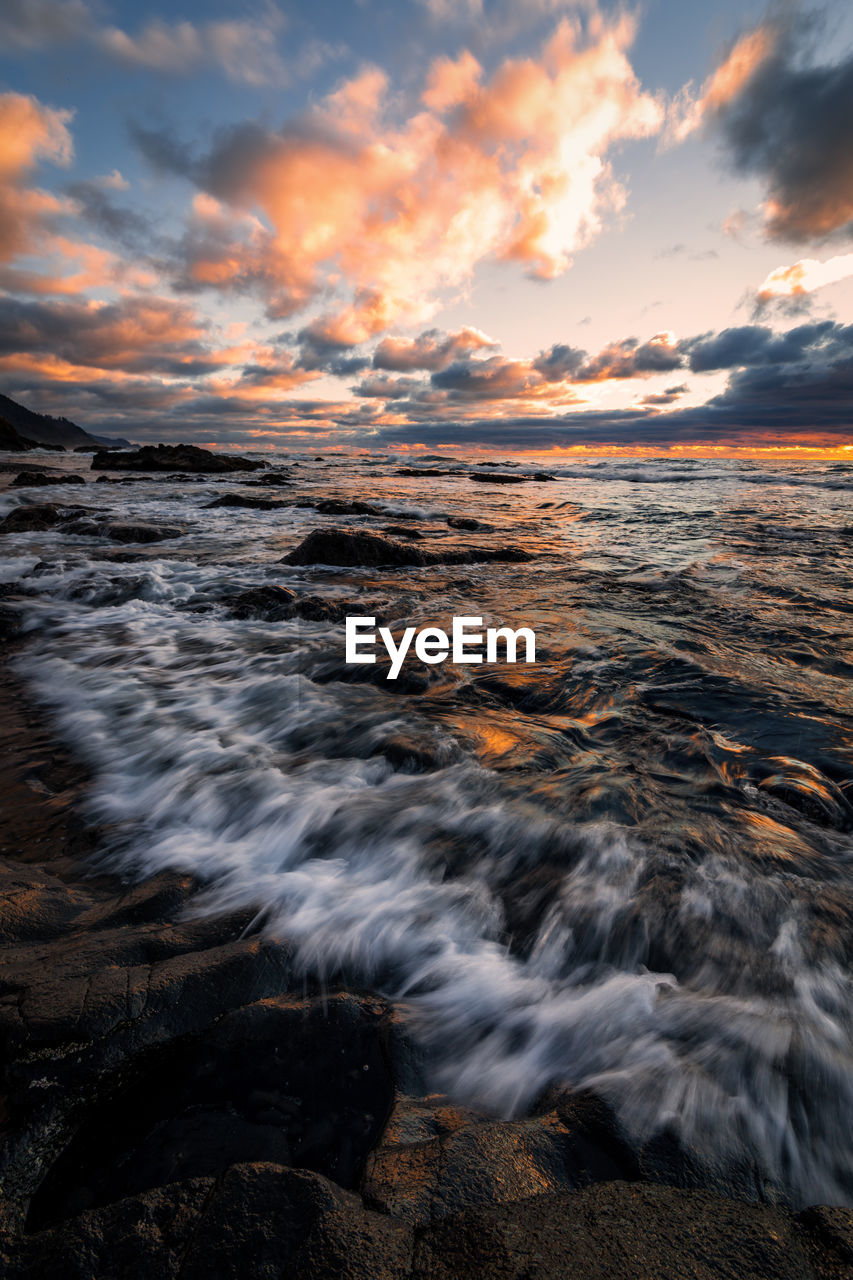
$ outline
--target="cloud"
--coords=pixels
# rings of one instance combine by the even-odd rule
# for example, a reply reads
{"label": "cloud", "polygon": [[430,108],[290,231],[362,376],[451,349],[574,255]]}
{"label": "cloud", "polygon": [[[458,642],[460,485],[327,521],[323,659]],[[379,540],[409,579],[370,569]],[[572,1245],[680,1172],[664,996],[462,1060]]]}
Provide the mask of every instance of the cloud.
{"label": "cloud", "polygon": [[[289,315],[322,297],[331,299],[316,323],[326,341],[352,347],[393,328],[424,323],[446,297],[464,289],[478,264],[487,259],[516,262],[532,275],[547,280],[570,269],[573,254],[597,235],[608,215],[623,205],[626,196],[608,164],[607,153],[619,140],[651,136],[662,122],[659,102],[641,91],[626,54],[634,29],[626,18],[610,21],[595,15],[585,25],[564,19],[536,58],[509,58],[487,78],[469,53],[452,63],[440,58],[427,73],[423,102],[405,119],[396,118],[397,102],[382,71],[368,66],[301,117],[278,131],[249,123],[221,132],[206,158],[193,162],[184,147],[167,136],[136,128],[135,135],[150,161],[171,172],[182,172],[235,216],[254,216],[267,231],[262,254],[251,239],[228,255],[229,274],[257,286],[272,302],[272,315]],[[201,260],[190,239],[187,246],[192,278],[202,280]],[[229,287],[225,276],[210,272],[209,284]]]}
{"label": "cloud", "polygon": [[468,326],[456,332],[447,334],[437,328],[424,331],[415,338],[386,337],[379,343],[374,352],[372,362],[374,368],[391,371],[406,372],[417,370],[434,371],[445,367],[460,356],[482,350],[494,349],[499,345],[479,330]]}
{"label": "cloud", "polygon": [[769,273],[756,292],[757,301],[762,304],[776,298],[795,297],[808,294],[815,290],[853,276],[853,253],[839,255],[822,262],[812,259],[803,259],[789,266],[782,266]]}
{"label": "cloud", "polygon": [[743,35],[706,85],[701,99],[691,105],[674,134],[680,139],[702,124],[721,136],[735,171],[762,179],[765,183],[764,230],[768,238],[793,243],[853,234],[853,51],[824,66],[805,61],[802,52],[811,31],[806,23],[791,17],[790,12]]}
{"label": "cloud", "polygon": [[648,376],[677,369],[683,366],[683,357],[681,349],[670,332],[660,332],[641,345],[635,337],[611,343],[594,357],[584,362],[576,372],[576,380],[594,382],[616,379],[626,379]]}
{"label": "cloud", "polygon": [[653,393],[645,395],[641,400],[641,404],[645,406],[656,407],[666,407],[676,402],[680,397],[688,392],[689,388],[687,384],[681,384],[666,388],[662,393]]}
{"label": "cloud", "polygon": [[69,165],[73,154],[72,139],[67,127],[72,113],[44,106],[32,97],[11,92],[0,95],[0,262],[8,261],[20,254],[39,250],[57,215],[67,211],[69,206],[59,197],[29,185],[29,175],[42,158],[61,166]]}
{"label": "cloud", "polygon": [[798,325],[784,333],[777,333],[765,326],[751,325],[729,328],[712,335],[704,335],[682,342],[681,349],[687,357],[691,372],[700,373],[723,369],[794,364],[817,358],[824,360],[846,355],[853,326],[846,328],[830,320]]}
{"label": "cloud", "polygon": [[58,302],[25,301],[0,296],[0,353],[5,359],[4,369],[39,369],[47,376],[62,377],[72,370],[95,369],[133,374],[187,378],[204,375],[229,365],[240,352],[214,349],[208,326],[184,304],[147,294],[130,295],[110,304],[88,301]]}
{"label": "cloud", "polygon": [[91,14],[84,0],[4,0],[0,15],[0,47],[6,50],[35,51],[56,44],[70,43],[80,38],[81,33],[88,32],[91,26]]}
{"label": "cloud", "polygon": [[103,235],[129,249],[133,249],[150,240],[152,229],[148,219],[133,209],[116,203],[111,197],[111,191],[126,189],[128,185],[117,172],[104,178],[74,182],[67,186],[66,193],[74,202],[77,214]]}
{"label": "cloud", "polygon": [[284,25],[283,15],[273,6],[268,6],[262,18],[222,21],[209,21],[197,24],[188,21],[172,22],[152,18],[137,34],[132,35],[117,27],[107,27],[97,32],[96,43],[106,54],[130,65],[168,74],[182,74],[214,66],[222,69],[230,80],[253,86],[280,84],[290,77],[277,51],[277,39]]}

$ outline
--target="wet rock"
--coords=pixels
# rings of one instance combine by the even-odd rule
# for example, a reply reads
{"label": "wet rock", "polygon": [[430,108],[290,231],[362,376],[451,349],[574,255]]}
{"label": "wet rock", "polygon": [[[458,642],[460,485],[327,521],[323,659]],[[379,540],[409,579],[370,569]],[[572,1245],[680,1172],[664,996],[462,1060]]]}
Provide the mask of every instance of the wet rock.
{"label": "wet rock", "polygon": [[811,1267],[798,1231],[786,1214],[767,1206],[740,1205],[706,1193],[677,1191],[666,1187],[614,1182],[571,1192],[537,1195],[514,1204],[467,1211],[434,1225],[420,1237],[414,1256],[413,1280],[522,1280],[567,1280],[572,1277],[594,1280],[816,1280],[820,1274]]}
{"label": "wet rock", "polygon": [[176,538],[185,535],[186,529],[180,526],[157,526],[145,523],[121,522],[112,522],[103,526],[103,533],[113,541],[124,544],[131,543],[152,543]]}
{"label": "wet rock", "polygon": [[592,1180],[576,1159],[568,1133],[556,1114],[511,1122],[494,1120],[450,1104],[445,1098],[419,1099],[400,1097],[379,1146],[371,1153],[360,1188],[367,1204],[420,1228],[466,1208],[510,1202],[549,1191],[568,1189]]}
{"label": "wet rock", "polygon": [[72,484],[82,485],[86,483],[83,477],[76,474],[56,475],[37,472],[22,472],[16,475],[12,482],[12,487],[44,487],[53,485]]}
{"label": "wet rock", "polygon": [[244,484],[256,487],[290,487],[295,483],[288,473],[277,471],[271,471],[265,473],[262,477],[245,481]]}
{"label": "wet rock", "polygon": [[64,526],[78,518],[99,514],[91,508],[79,506],[64,506],[53,504],[29,504],[17,507],[10,511],[0,523],[0,533],[42,531],[58,526]]}
{"label": "wet rock", "polygon": [[27,1230],[40,1230],[83,1212],[172,1181],[219,1174],[235,1163],[262,1160],[316,1171],[350,1188],[384,1125],[394,1091],[380,1047],[384,1003],[340,992],[327,998],[272,997],[225,1012],[201,1037],[182,1037],[154,1047],[123,1069],[118,1088],[103,1088],[97,1107],[89,1108],[74,1134],[50,1168],[30,1205]]}
{"label": "wet rock", "polygon": [[0,1246],[0,1256],[8,1280],[23,1280],[38,1275],[81,1280],[101,1275],[116,1280],[235,1280],[250,1275],[253,1280],[277,1280],[291,1276],[306,1280],[326,1280],[333,1276],[348,1280],[405,1280],[411,1275],[412,1237],[407,1227],[366,1210],[358,1199],[317,1174],[254,1161],[233,1166],[220,1178],[198,1178],[170,1184],[83,1214],[58,1228]]}
{"label": "wet rock", "polygon": [[349,601],[330,601],[314,595],[299,596],[294,592],[280,586],[258,586],[246,590],[228,599],[226,603],[229,615],[241,619],[258,618],[267,621],[287,620],[296,617],[311,621],[340,621],[349,613],[356,611],[359,606]]}
{"label": "wet rock", "polygon": [[404,537],[414,541],[418,541],[423,539],[424,535],[418,530],[399,525],[388,525],[382,527],[382,532],[392,536]]}
{"label": "wet rock", "polygon": [[704,1156],[683,1141],[675,1131],[665,1129],[640,1142],[635,1141],[607,1102],[590,1092],[561,1090],[557,1087],[546,1092],[536,1110],[556,1115],[571,1137],[584,1173],[580,1181],[598,1181],[610,1179],[637,1180],[658,1183],[686,1190],[704,1190],[739,1201],[777,1203],[783,1198],[777,1188],[767,1182],[756,1165],[747,1161],[715,1160],[711,1154]]}
{"label": "wet rock", "polygon": [[288,619],[293,616],[294,606],[297,599],[296,593],[285,588],[277,586],[256,586],[248,589],[230,598],[227,603],[229,615],[238,619],[259,618],[270,621]]}
{"label": "wet rock", "polygon": [[357,500],[326,499],[317,502],[316,507],[317,511],[322,514],[333,515],[383,515],[382,509],[373,504]]}
{"label": "wet rock", "polygon": [[157,446],[145,446],[137,450],[117,452],[110,450],[102,450],[95,453],[91,464],[92,470],[119,470],[165,472],[182,471],[196,473],[225,474],[240,471],[258,471],[267,465],[262,461],[216,452],[185,444],[171,445],[158,444]]}
{"label": "wet rock", "polygon": [[204,505],[208,510],[222,507],[267,510],[271,510],[289,506],[289,504],[280,500],[236,493],[223,495]]}
{"label": "wet rock", "polygon": [[396,469],[395,474],[400,476],[425,477],[463,476],[469,473],[460,468],[445,469],[437,468],[431,468],[404,467]]}
{"label": "wet rock", "polygon": [[530,474],[514,474],[495,472],[490,472],[486,474],[471,472],[469,478],[473,481],[481,483],[506,484],[515,484],[533,481],[540,482],[552,481],[557,478],[545,472],[538,472]]}
{"label": "wet rock", "polygon": [[447,517],[447,523],[449,527],[457,530],[474,531],[479,530],[484,531],[492,531],[493,526],[472,517]]}
{"label": "wet rock", "polygon": [[456,564],[483,561],[525,562],[533,558],[529,553],[514,547],[457,549],[449,547],[432,551],[395,541],[381,534],[365,531],[328,528],[313,531],[281,561],[294,566],[318,564],[345,566],[422,566],[444,563]]}

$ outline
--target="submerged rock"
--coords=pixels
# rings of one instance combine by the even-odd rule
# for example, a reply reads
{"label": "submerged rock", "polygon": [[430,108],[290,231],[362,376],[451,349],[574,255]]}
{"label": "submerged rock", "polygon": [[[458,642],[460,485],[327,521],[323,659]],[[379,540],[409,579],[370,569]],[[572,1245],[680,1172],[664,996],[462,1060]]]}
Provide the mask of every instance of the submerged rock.
{"label": "submerged rock", "polygon": [[185,528],[178,526],[157,526],[145,523],[121,522],[112,522],[105,525],[100,531],[112,540],[121,543],[151,543],[180,537],[186,532]]}
{"label": "submerged rock", "polygon": [[204,509],[213,509],[225,507],[265,510],[271,510],[289,506],[290,504],[279,499],[266,498],[250,495],[237,493],[223,495],[206,504]]}
{"label": "submerged rock", "polygon": [[514,484],[532,481],[537,482],[554,481],[556,477],[547,473],[541,472],[530,474],[514,474],[494,472],[487,473],[470,473],[470,479],[474,482],[500,484]]}
{"label": "submerged rock", "polygon": [[91,465],[93,470],[167,471],[172,472],[178,470],[195,473],[223,474],[239,471],[254,471],[264,469],[266,462],[227,454],[222,454],[190,445],[160,445],[146,446],[134,451],[99,450],[94,456]]}
{"label": "submerged rock", "polygon": [[396,541],[384,535],[368,531],[327,528],[313,531],[281,561],[296,566],[318,564],[325,564],[348,567],[363,566],[424,566],[443,563],[454,564],[493,561],[526,562],[534,557],[519,548],[510,547],[461,549],[449,547],[431,550]]}
{"label": "submerged rock", "polygon": [[300,596],[296,593],[280,586],[257,586],[242,592],[227,601],[228,614],[239,619],[257,618],[267,621],[287,620],[296,617],[312,621],[339,621],[358,607],[351,602],[329,601],[313,595]]}

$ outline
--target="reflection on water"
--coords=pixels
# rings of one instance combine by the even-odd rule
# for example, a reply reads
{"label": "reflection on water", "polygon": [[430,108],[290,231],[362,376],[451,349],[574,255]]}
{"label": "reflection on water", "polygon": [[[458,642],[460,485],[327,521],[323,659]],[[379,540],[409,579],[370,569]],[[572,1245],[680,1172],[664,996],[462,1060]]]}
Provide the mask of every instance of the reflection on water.
{"label": "reflection on water", "polygon": [[[369,982],[399,1001],[428,1055],[436,1086],[507,1113],[525,1108],[551,1080],[590,1084],[611,1098],[639,1134],[674,1124],[708,1157],[753,1160],[796,1200],[853,1201],[853,1017],[851,1010],[851,526],[852,467],[807,463],[782,470],[753,463],[601,461],[554,468],[555,481],[495,487],[460,476],[399,475],[396,459],[296,460],[289,498],[370,498],[395,525],[423,535],[417,546],[523,546],[535,561],[389,570],[291,569],[279,558],[315,526],[382,528],[381,516],[320,516],[309,507],[205,509],[239,481],[99,485],[83,498],[150,521],[183,522],[187,535],[122,559],[99,537],[44,533],[7,536],[8,576],[26,587],[33,642],[21,665],[99,777],[92,813],[111,824],[110,858],[142,869],[180,865],[209,879],[208,905],[255,902],[268,928],[294,939],[306,968],[330,980]],[[453,614],[483,615],[485,625],[533,626],[538,637],[536,666],[423,666],[410,656],[399,681],[386,681],[387,666],[345,667],[342,625],[299,620],[275,623],[229,617],[226,595],[262,582],[357,605],[393,628],[449,624]],[[474,519],[492,530],[452,528],[447,519]],[[3,509],[41,493],[0,494]]]}

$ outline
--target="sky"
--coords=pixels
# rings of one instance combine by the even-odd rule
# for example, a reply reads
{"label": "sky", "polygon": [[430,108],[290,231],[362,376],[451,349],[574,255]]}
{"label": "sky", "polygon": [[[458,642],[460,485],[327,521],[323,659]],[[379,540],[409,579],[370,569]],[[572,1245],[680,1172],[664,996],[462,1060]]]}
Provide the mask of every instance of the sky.
{"label": "sky", "polygon": [[652,0],[636,7],[586,0],[317,0],[312,3],[124,3],[107,0],[4,0],[0,13],[0,389],[33,410],[69,418],[90,430],[132,438],[271,449],[336,448],[755,453],[853,457],[853,9],[843,0],[822,5]]}

